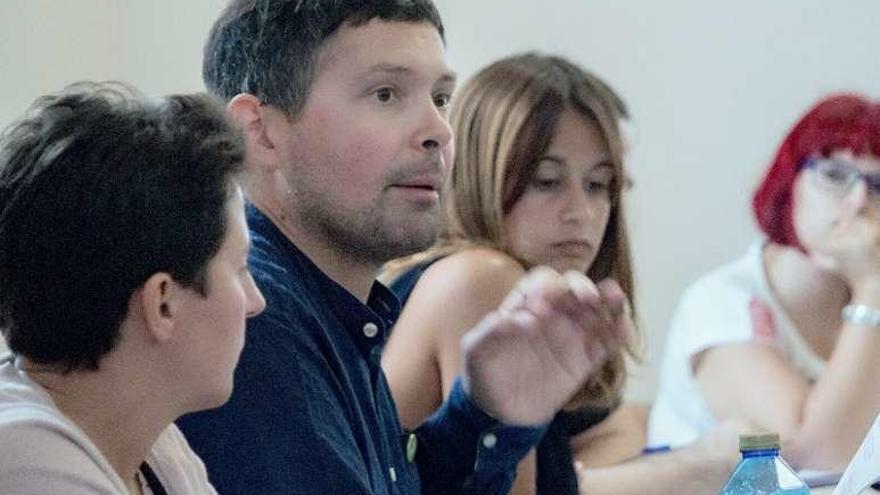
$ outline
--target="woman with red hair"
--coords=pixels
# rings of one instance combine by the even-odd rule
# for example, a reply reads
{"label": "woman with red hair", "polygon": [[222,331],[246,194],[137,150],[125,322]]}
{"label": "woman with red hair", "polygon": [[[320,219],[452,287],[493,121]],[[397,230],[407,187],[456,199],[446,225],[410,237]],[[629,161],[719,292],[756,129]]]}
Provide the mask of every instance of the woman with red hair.
{"label": "woman with red hair", "polygon": [[752,201],[757,224],[767,237],[753,245],[746,256],[701,278],[686,291],[672,321],[657,400],[652,410],[649,427],[649,444],[678,446],[693,441],[718,421],[732,417],[749,420],[782,436],[784,456],[798,468],[843,469],[880,410],[880,103],[852,93],[829,96],[810,109],[787,135]]}

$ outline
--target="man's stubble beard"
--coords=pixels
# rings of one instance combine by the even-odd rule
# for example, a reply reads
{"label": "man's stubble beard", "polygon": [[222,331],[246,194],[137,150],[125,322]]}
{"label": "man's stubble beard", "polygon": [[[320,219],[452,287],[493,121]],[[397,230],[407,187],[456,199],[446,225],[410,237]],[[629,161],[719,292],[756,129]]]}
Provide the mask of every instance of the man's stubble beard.
{"label": "man's stubble beard", "polygon": [[404,212],[395,211],[381,199],[367,209],[358,211],[338,207],[314,191],[299,190],[295,197],[289,198],[288,204],[301,226],[322,239],[338,256],[350,259],[360,264],[379,266],[390,260],[424,250],[433,245],[440,229],[441,215],[439,204],[420,211],[412,210]]}

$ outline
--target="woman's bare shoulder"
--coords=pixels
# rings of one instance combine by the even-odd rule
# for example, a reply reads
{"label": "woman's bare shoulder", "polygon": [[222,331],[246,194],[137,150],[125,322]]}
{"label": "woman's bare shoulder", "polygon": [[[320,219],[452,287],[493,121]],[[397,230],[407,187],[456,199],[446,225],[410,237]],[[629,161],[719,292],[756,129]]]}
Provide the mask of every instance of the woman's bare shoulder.
{"label": "woman's bare shoulder", "polygon": [[437,340],[431,347],[457,350],[460,336],[475,325],[488,313],[498,308],[525,272],[521,264],[505,253],[487,248],[468,247],[455,252],[433,263],[419,278],[404,308],[395,330],[424,339],[425,322],[430,320],[431,335]]}
{"label": "woman's bare shoulder", "polygon": [[523,265],[507,254],[501,251],[485,247],[470,247],[456,252],[434,263],[423,275],[423,279],[432,285],[436,284],[452,289],[480,293],[480,291],[503,288],[508,289],[512,288],[525,272]]}

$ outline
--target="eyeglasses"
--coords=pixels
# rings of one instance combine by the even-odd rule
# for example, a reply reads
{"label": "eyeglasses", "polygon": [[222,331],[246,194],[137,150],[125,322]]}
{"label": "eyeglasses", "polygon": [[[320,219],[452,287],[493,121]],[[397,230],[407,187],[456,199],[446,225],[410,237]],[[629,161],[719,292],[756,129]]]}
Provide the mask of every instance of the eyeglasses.
{"label": "eyeglasses", "polygon": [[868,193],[875,198],[880,198],[880,172],[866,173],[862,172],[853,164],[847,160],[836,158],[810,158],[805,165],[805,168],[811,169],[817,184],[838,194],[845,195],[860,181],[864,181]]}

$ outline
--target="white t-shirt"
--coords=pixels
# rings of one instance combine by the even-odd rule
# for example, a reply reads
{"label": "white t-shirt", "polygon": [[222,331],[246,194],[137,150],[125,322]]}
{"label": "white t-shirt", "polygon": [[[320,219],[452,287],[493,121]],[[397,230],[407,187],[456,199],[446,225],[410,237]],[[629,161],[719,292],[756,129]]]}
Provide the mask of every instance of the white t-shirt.
{"label": "white t-shirt", "polygon": [[[45,495],[50,494],[77,495],[81,494],[108,495],[130,494],[125,484],[99,450],[80,428],[70,420],[57,408],[49,394],[15,365],[11,355],[0,357],[0,493],[7,495]],[[169,495],[217,494],[208,481],[204,465],[194,453],[177,427],[172,423],[158,438],[146,460]],[[141,480],[144,494],[152,494],[145,482]]]}
{"label": "white t-shirt", "polygon": [[685,292],[673,317],[661,366],[658,394],[651,411],[648,428],[648,445],[677,447],[695,440],[717,422],[703,397],[693,374],[692,359],[703,351],[722,345],[757,341],[776,346],[801,374],[813,382],[824,369],[825,361],[817,355],[800,335],[770,291],[764,267],[762,253],[765,242],[753,243],[745,256],[702,277]]}

